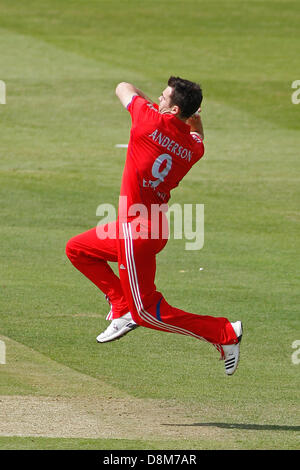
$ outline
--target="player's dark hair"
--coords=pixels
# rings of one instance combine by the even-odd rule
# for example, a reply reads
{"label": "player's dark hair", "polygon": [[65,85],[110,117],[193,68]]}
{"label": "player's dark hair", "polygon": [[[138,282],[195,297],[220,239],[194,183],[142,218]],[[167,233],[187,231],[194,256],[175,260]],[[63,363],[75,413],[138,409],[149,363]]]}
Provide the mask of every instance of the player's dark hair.
{"label": "player's dark hair", "polygon": [[194,114],[199,108],[201,104],[203,98],[201,86],[193,82],[177,77],[171,76],[168,81],[168,86],[173,87],[173,92],[171,96],[172,103],[176,105],[180,108],[180,116],[184,118],[188,118]]}

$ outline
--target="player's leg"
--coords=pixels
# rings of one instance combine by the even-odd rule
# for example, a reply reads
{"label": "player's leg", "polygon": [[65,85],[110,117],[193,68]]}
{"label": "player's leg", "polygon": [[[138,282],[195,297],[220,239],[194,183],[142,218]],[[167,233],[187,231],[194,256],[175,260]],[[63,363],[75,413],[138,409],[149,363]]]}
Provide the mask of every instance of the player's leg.
{"label": "player's leg", "polygon": [[118,276],[115,275],[107,261],[117,262],[118,258],[117,256],[116,239],[114,233],[116,229],[116,221],[114,223],[98,226],[73,238],[67,243],[66,250],[67,255],[74,266],[98,287],[105,295],[112,308],[106,318],[110,323],[103,333],[97,336],[97,340],[99,343],[111,341],[125,335],[138,326],[132,319]]}
{"label": "player's leg", "polygon": [[203,339],[211,343],[229,344],[236,341],[236,337],[229,321],[223,317],[216,317],[189,313],[174,307],[167,303],[162,294],[156,289],[155,282],[155,278],[156,264],[155,260],[156,254],[165,243],[160,240],[145,240],[141,238],[135,239],[132,235],[131,223],[123,223],[124,239],[119,239],[119,264],[126,266],[126,270],[119,270],[122,287],[128,303],[131,303],[130,307],[133,318],[140,325],[156,329],[179,333],[192,336],[199,339]]}
{"label": "player's leg", "polygon": [[[127,269],[119,270],[122,287],[134,321],[139,325],[163,331],[191,336],[197,339],[201,339],[213,344],[221,352],[222,358],[226,358],[227,345],[230,345],[230,356],[232,351],[237,351],[242,332],[240,324],[233,326],[227,318],[193,314],[169,305],[160,292],[156,290],[154,281],[155,277],[155,254],[161,250],[165,243],[160,239],[156,240],[136,238],[132,235],[132,229],[130,221],[122,223],[123,236],[118,239],[119,259],[119,267],[121,263]],[[234,361],[225,373],[232,374],[236,368],[238,358],[234,357]],[[235,350],[233,345],[237,345]]]}
{"label": "player's leg", "polygon": [[104,237],[109,230],[113,229],[116,222],[104,225],[87,231],[70,239],[66,246],[66,253],[69,259],[75,267],[99,288],[105,295],[111,305],[111,310],[109,319],[118,318],[122,316],[128,312],[128,305],[122,289],[119,277],[113,271],[107,262],[117,262],[118,258],[116,240],[114,237]]}

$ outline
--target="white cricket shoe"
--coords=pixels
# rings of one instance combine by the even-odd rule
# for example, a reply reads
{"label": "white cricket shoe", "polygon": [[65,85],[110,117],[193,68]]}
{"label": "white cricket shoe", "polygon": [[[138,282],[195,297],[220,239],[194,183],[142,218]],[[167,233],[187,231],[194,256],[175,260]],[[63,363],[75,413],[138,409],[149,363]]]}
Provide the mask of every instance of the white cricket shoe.
{"label": "white cricket shoe", "polygon": [[225,370],[227,375],[233,375],[237,368],[239,360],[240,354],[240,343],[242,338],[243,332],[243,326],[241,320],[231,324],[235,332],[238,339],[238,343],[229,345],[221,345],[224,352]]}
{"label": "white cricket shoe", "polygon": [[113,341],[118,339],[139,326],[133,321],[130,311],[128,313],[119,318],[112,320],[110,324],[103,333],[97,336],[97,343],[103,343]]}

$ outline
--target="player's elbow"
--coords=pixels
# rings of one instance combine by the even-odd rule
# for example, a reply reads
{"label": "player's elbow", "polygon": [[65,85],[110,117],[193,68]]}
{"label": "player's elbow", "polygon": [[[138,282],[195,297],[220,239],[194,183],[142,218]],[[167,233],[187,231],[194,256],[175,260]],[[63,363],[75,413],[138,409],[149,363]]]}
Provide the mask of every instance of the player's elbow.
{"label": "player's elbow", "polygon": [[128,87],[129,85],[129,83],[125,82],[120,82],[117,86],[115,92],[117,97],[120,97]]}

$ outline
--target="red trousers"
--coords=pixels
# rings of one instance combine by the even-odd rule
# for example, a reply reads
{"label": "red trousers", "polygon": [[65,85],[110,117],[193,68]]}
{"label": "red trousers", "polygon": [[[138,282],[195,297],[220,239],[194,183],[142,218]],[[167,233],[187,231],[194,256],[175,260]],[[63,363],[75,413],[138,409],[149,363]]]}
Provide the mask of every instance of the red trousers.
{"label": "red trousers", "polygon": [[[90,280],[108,297],[111,304],[111,312],[110,319],[115,319],[130,311],[134,321],[139,325],[157,330],[182,334],[207,341],[215,346],[222,353],[221,345],[237,343],[237,337],[229,321],[225,318],[189,313],[169,305],[161,293],[157,291],[155,284],[156,260],[156,254],[162,250],[168,241],[160,237],[154,239],[149,236],[149,221],[145,220],[141,230],[141,236],[137,238],[133,229],[132,221],[115,222],[96,227],[69,240],[66,247],[66,254],[74,266]],[[113,271],[108,262],[118,262],[119,278]],[[193,295],[199,295],[194,291]],[[108,233],[110,237],[105,238]],[[116,236],[111,236],[114,232]]]}

